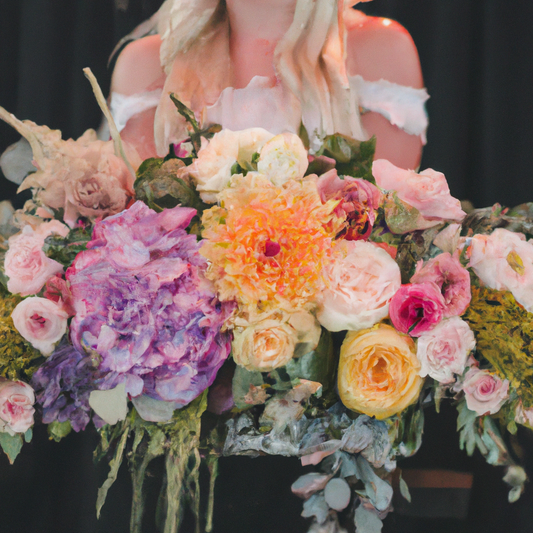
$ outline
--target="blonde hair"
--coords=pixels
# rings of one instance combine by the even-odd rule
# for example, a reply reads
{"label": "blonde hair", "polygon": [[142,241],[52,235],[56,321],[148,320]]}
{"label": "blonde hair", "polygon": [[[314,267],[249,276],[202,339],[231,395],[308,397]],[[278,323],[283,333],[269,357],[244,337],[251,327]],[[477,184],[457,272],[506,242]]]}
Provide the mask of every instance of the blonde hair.
{"label": "blonde hair", "polygon": [[[346,5],[346,0],[297,0],[294,19],[286,34],[279,42],[274,53],[274,68],[279,81],[300,105],[303,123],[319,125],[318,135],[341,133],[360,139],[364,137],[357,106],[357,97],[351,91],[345,68],[345,48],[346,34],[343,22],[343,11]],[[166,94],[172,91],[187,105],[198,112],[215,102],[224,88],[231,84],[231,64],[229,50],[229,22],[224,0],[166,0],[159,12],[158,30],[162,38],[161,63],[168,75],[163,97],[156,113],[155,135],[157,148],[162,154],[168,149],[167,142],[174,142],[187,136],[185,129]]]}

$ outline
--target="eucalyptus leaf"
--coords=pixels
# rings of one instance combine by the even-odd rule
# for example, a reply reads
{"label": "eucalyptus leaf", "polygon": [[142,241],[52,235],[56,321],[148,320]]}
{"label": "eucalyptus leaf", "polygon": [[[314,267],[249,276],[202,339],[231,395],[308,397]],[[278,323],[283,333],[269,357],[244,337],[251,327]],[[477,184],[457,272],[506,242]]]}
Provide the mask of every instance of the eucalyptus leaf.
{"label": "eucalyptus leaf", "polygon": [[0,445],[7,456],[9,460],[10,464],[13,464],[16,458],[20,452],[22,448],[23,443],[23,439],[21,434],[10,435],[9,433],[4,432],[0,432]]}
{"label": "eucalyptus leaf", "polygon": [[381,533],[383,524],[377,514],[367,509],[361,505],[359,505],[355,512],[354,520],[356,528],[356,533]]}
{"label": "eucalyptus leaf", "polygon": [[399,486],[400,492],[404,499],[411,503],[411,497],[408,485],[407,484],[400,472],[399,482]]}
{"label": "eucalyptus leaf", "polygon": [[361,456],[357,456],[357,463],[361,475],[360,479],[364,483],[367,496],[375,508],[380,511],[384,511],[388,509],[392,500],[393,490],[390,484],[380,478],[374,471],[368,462]]}
{"label": "eucalyptus leaf", "polygon": [[328,516],[329,512],[329,508],[324,497],[323,493],[316,493],[311,496],[307,501],[305,501],[303,506],[304,510],[301,514],[302,517],[307,518],[315,516],[318,523],[323,524],[326,520]]}

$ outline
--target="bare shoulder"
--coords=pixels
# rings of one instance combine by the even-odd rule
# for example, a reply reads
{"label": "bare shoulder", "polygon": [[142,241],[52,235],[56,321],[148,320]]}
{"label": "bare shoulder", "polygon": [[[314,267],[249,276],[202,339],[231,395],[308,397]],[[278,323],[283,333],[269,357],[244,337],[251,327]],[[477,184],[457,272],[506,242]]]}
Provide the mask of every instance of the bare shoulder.
{"label": "bare shoulder", "polygon": [[134,41],[128,44],[118,56],[112,77],[111,90],[122,94],[129,95],[152,89],[164,81],[164,72],[160,65],[159,53],[161,42],[159,35],[152,35]]}
{"label": "bare shoulder", "polygon": [[403,85],[419,88],[423,87],[423,81],[418,52],[410,33],[400,23],[384,18],[367,16],[358,10],[345,10],[344,19],[347,31],[347,68],[350,75],[360,74],[363,78],[369,81],[376,81],[383,79]]}

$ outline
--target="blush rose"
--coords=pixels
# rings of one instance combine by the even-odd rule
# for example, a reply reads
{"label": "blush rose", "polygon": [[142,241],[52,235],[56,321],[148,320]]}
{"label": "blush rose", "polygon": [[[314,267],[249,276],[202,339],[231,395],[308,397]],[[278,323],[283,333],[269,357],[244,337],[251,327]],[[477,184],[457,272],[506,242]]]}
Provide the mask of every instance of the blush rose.
{"label": "blush rose", "polygon": [[417,357],[421,364],[420,376],[424,377],[428,375],[440,383],[449,383],[454,381],[454,374],[462,374],[465,368],[468,356],[475,347],[475,339],[474,334],[467,323],[458,317],[453,317],[443,321],[431,330],[421,334],[417,342]]}
{"label": "blush rose", "polygon": [[0,378],[0,431],[12,434],[17,433],[25,433],[34,423],[34,414],[35,410],[33,406],[35,402],[35,397],[34,392],[31,386],[21,381],[11,381]]}
{"label": "blush rose", "polygon": [[486,370],[482,370],[476,367],[472,367],[468,371],[465,376],[462,384],[462,388],[464,392],[468,409],[475,412],[480,416],[487,414],[493,414],[497,413],[508,398],[509,380],[502,380],[497,376],[491,373]]}
{"label": "blush rose", "polygon": [[317,317],[320,323],[329,331],[358,330],[370,327],[388,316],[389,310],[389,302],[401,285],[401,274],[398,265],[384,249],[372,243],[361,241],[340,241],[340,259],[335,260],[326,272],[328,286],[319,297],[319,306]]}
{"label": "blush rose", "polygon": [[45,298],[35,297],[31,297],[24,300],[17,305],[13,311],[11,316],[15,327],[23,337],[34,347],[44,355],[50,355],[53,351],[56,343],[62,338],[66,331],[67,325],[68,314],[61,305]]}

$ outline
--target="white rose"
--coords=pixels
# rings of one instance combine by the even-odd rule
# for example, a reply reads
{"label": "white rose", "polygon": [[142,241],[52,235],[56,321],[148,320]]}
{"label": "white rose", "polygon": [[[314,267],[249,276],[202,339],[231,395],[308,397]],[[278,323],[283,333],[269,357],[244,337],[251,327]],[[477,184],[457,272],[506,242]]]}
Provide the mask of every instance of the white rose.
{"label": "white rose", "polygon": [[15,327],[21,335],[24,338],[34,347],[44,355],[50,355],[54,349],[55,345],[62,337],[66,331],[68,314],[60,305],[55,302],[45,298],[35,297],[31,297],[24,300],[17,305],[13,311],[11,316]]}
{"label": "white rose", "polygon": [[337,259],[326,272],[330,284],[319,297],[319,309],[317,317],[322,326],[331,331],[349,330],[353,331],[369,328],[386,317],[389,311],[389,302],[401,285],[401,275],[399,267],[389,254],[379,247],[372,243],[361,241],[342,241],[341,257]]}
{"label": "white rose", "polygon": [[454,374],[462,374],[464,370],[469,353],[475,348],[475,336],[467,323],[458,317],[452,317],[441,322],[431,330],[422,333],[417,342],[417,356],[421,364],[420,376],[424,377],[428,375],[440,383],[451,383],[454,379]]}
{"label": "white rose", "polygon": [[252,128],[245,130],[234,132],[230,130],[223,130],[215,135],[208,143],[202,138],[202,147],[199,151],[197,158],[190,168],[191,174],[196,182],[198,190],[203,201],[209,203],[217,203],[217,194],[227,186],[232,175],[231,169],[237,161],[245,161],[250,162],[254,153],[259,152],[265,143],[275,136],[262,128]]}
{"label": "white rose", "polygon": [[493,289],[511,291],[516,300],[530,312],[533,312],[533,245],[525,240],[525,236],[520,233],[515,233],[499,227],[489,235],[474,235],[471,240],[470,257],[469,265],[484,284]]}
{"label": "white rose", "polygon": [[276,136],[267,142],[261,150],[257,166],[258,172],[266,176],[275,186],[280,187],[287,181],[291,179],[298,179],[303,178],[308,167],[308,161],[307,152],[301,140],[296,134],[288,133],[283,133]]}

